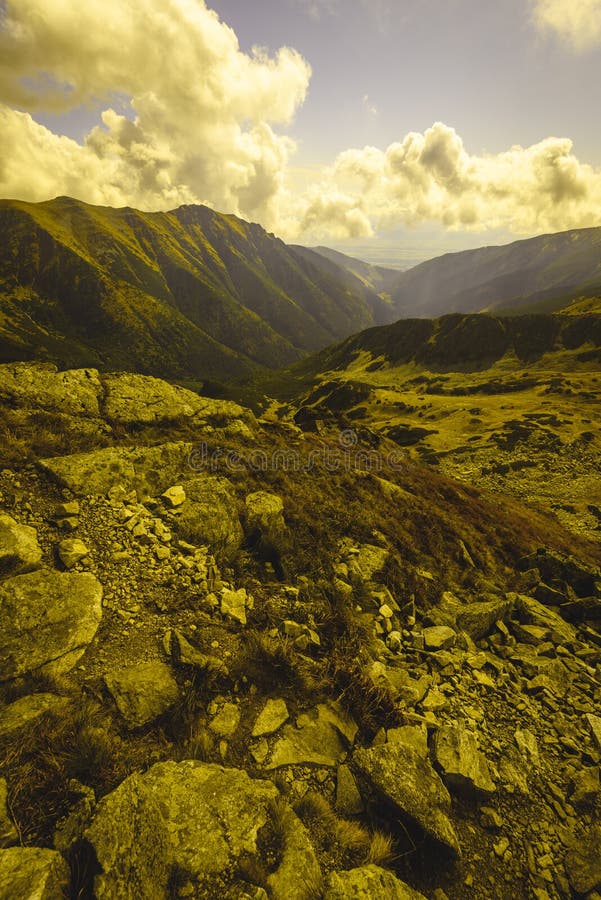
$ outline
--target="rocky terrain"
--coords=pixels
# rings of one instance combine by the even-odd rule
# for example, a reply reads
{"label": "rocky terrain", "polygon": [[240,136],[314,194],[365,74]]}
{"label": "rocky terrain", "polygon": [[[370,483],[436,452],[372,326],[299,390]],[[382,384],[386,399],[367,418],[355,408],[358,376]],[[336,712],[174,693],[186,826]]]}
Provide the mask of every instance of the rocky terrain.
{"label": "rocky terrain", "polygon": [[187,898],[376,898],[598,898],[601,891],[601,600],[598,546],[543,510],[448,477],[388,434],[356,418],[313,417],[314,429],[275,414],[275,405],[260,416],[231,401],[211,399],[151,377],[24,363],[0,365],[0,689],[0,897]]}

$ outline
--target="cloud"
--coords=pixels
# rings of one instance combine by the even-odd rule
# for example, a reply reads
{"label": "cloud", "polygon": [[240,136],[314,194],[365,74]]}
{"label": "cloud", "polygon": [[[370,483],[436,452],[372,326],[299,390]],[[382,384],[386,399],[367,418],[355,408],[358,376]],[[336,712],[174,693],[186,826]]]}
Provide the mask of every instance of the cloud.
{"label": "cloud", "polygon": [[[241,53],[236,36],[201,0],[132,0],[126,4],[119,0],[53,0],[50,10],[47,0],[8,0],[0,37],[0,111],[3,129],[3,153],[0,162],[0,193],[36,200],[62,192],[95,202],[138,205],[144,208],[164,208],[186,202],[203,202],[248,216],[275,218],[286,163],[294,150],[294,142],[273,127],[291,122],[305,97],[310,76],[310,65],[293,49],[283,47],[273,58],[257,47],[251,54]],[[99,125],[88,134],[82,146],[38,125],[30,115],[41,109],[63,111],[99,101],[108,101],[117,93],[130,98],[133,121],[108,106]]]}
{"label": "cloud", "polygon": [[413,226],[428,222],[438,222],[452,230],[488,230],[503,228],[519,235],[597,225],[601,198],[601,171],[579,161],[572,152],[572,143],[569,139],[551,137],[529,147],[515,146],[499,154],[470,155],[455,130],[439,122],[423,133],[412,132],[383,150],[373,147],[347,150],[340,154],[317,187],[299,202],[301,227],[321,237],[331,228],[337,237],[366,236],[376,231],[400,225]]}
{"label": "cloud", "polygon": [[379,115],[379,110],[377,106],[372,102],[368,94],[365,94],[362,99],[362,103],[365,110],[369,115],[375,117]]}
{"label": "cloud", "polygon": [[601,43],[601,0],[534,0],[533,12],[535,21],[540,28],[553,31],[577,51],[585,51]]}

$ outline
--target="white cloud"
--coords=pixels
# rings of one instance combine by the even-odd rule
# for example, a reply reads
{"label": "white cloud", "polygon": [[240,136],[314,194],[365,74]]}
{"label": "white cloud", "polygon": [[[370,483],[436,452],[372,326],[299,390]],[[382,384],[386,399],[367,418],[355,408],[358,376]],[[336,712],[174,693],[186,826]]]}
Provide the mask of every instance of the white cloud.
{"label": "white cloud", "polygon": [[[200,0],[134,0],[125,4],[120,0],[53,0],[50,10],[47,0],[7,0],[7,16],[0,34],[0,94],[4,149],[0,163],[0,192],[34,200],[58,193],[70,193],[93,202],[126,203],[147,208],[163,208],[184,202],[205,202],[226,210],[267,219],[275,217],[283,172],[295,145],[290,139],[275,132],[273,125],[290,123],[306,94],[311,68],[296,51],[284,47],[272,59],[258,48],[250,56],[241,52],[235,34]],[[110,96],[117,92],[130,98],[135,117],[133,122],[109,108],[102,114],[102,123],[88,134],[83,147],[56,135],[13,107],[33,113],[39,109],[63,111]]]}
{"label": "white cloud", "polygon": [[376,117],[379,113],[379,108],[373,103],[368,94],[364,94],[362,102],[365,110],[370,116]]}
{"label": "white cloud", "polygon": [[576,50],[581,51],[587,50],[601,43],[601,0],[534,0],[534,15],[535,21],[540,28],[553,31]]}

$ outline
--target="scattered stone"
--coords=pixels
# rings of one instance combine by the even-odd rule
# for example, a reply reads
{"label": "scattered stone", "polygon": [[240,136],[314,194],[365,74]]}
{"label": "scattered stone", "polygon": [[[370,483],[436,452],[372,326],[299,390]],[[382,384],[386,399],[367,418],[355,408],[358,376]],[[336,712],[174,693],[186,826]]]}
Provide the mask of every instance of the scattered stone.
{"label": "scattered stone", "polygon": [[63,519],[73,517],[78,517],[80,514],[80,504],[78,500],[74,500],[58,504],[54,514],[56,519]]}
{"label": "scattered stone", "polygon": [[180,507],[186,500],[186,494],[182,485],[175,485],[163,492],[161,496],[168,507],[173,508]]}
{"label": "scattered stone", "polygon": [[389,801],[402,819],[408,817],[416,823],[421,830],[456,856],[461,854],[456,834],[449,818],[451,802],[449,793],[427,759],[422,758],[415,750],[403,744],[387,744],[382,746],[356,750],[352,758],[359,770],[373,788]]}
{"label": "scattered stone", "polygon": [[435,761],[442,771],[446,786],[457,792],[474,792],[482,794],[492,794],[496,790],[485,756],[479,751],[475,735],[462,725],[443,725],[437,732],[434,745],[434,755]]}
{"label": "scattered stone", "polygon": [[443,625],[441,626],[431,626],[423,629],[423,635],[426,650],[434,652],[451,648],[454,646],[456,639],[456,633],[452,628]]}
{"label": "scattered stone", "polygon": [[398,879],[389,871],[373,864],[357,868],[331,873],[326,884],[324,900],[350,900],[354,898],[358,900],[426,900],[425,896]]}
{"label": "scattered stone", "polygon": [[66,538],[59,542],[58,549],[58,554],[61,561],[66,569],[71,569],[80,561],[88,555],[90,551],[84,543],[79,539]]}
{"label": "scattered stone", "polygon": [[286,703],[283,699],[268,699],[263,709],[257,718],[251,733],[251,737],[259,737],[275,733],[289,718],[288,709]]}
{"label": "scattered stone", "polygon": [[129,727],[134,728],[143,726],[153,721],[169,709],[179,699],[179,690],[168,666],[158,660],[127,667],[105,675],[105,683],[119,710]]}
{"label": "scattered stone", "polygon": [[87,573],[60,573],[44,569],[32,573],[15,576],[0,583],[0,616],[4,624],[0,634],[0,681],[15,678],[26,673],[41,670],[50,675],[62,674],[73,668],[94,636],[101,619],[102,586],[95,576]]}
{"label": "scattered stone", "polygon": [[364,810],[364,805],[358,787],[350,769],[347,765],[343,764],[337,768],[336,793],[336,809],[344,816],[353,816],[361,814]]}
{"label": "scattered stone", "polygon": [[578,839],[575,840],[573,845],[566,855],[566,868],[569,881],[573,890],[580,894],[587,894],[601,888],[601,825],[594,825]]}
{"label": "scattered stone", "polygon": [[32,571],[40,566],[42,557],[42,550],[38,543],[36,530],[29,526],[18,524],[10,515],[0,514],[0,576],[9,575],[16,575]]}
{"label": "scattered stone", "polygon": [[215,700],[209,708],[209,714],[214,716],[210,721],[209,728],[220,737],[227,738],[232,737],[238,728],[240,720],[240,710],[237,704],[228,701],[219,706]]}
{"label": "scattered stone", "polygon": [[235,591],[227,589],[223,590],[221,596],[221,614],[237,621],[242,625],[246,625],[247,619],[246,613],[247,603],[247,594],[245,588],[241,588]]}
{"label": "scattered stone", "polygon": [[24,847],[12,847],[12,848],[0,850],[0,898],[7,900],[14,898],[20,900],[60,900],[67,895],[71,873],[68,865],[60,853],[54,850]]}

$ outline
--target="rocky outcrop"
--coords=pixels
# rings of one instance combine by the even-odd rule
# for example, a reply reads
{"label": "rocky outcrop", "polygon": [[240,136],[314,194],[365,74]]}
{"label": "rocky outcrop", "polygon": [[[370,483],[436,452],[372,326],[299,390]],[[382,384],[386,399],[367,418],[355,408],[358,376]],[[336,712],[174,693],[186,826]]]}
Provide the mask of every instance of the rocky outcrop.
{"label": "rocky outcrop", "polygon": [[29,572],[35,569],[41,564],[42,552],[38,542],[35,529],[28,526],[19,524],[11,517],[0,513],[0,575],[15,575]]}
{"label": "rocky outcrop", "polygon": [[[189,884],[201,886],[206,896],[217,896],[235,871],[236,863],[242,856],[255,857],[259,854],[259,837],[263,828],[270,828],[274,811],[271,805],[280,795],[272,782],[251,779],[241,770],[189,760],[181,763],[168,762],[155,765],[144,775],[132,775],[99,803],[94,819],[84,837],[93,847],[102,870],[95,878],[95,892],[98,899],[119,897],[128,900],[165,898],[169,881],[175,872],[184,873]],[[319,868],[306,833],[292,812],[288,810],[277,820],[284,833],[284,848],[274,873],[274,896],[285,897],[277,876],[281,866],[290,875],[310,869],[318,876]],[[309,900],[309,896],[293,880],[294,898]]]}
{"label": "rocky outcrop", "polygon": [[0,851],[0,898],[7,900],[11,898],[22,900],[64,900],[70,880],[70,869],[61,854],[53,850],[36,848],[15,847]]}
{"label": "rocky outcrop", "polygon": [[59,372],[56,366],[52,364],[21,362],[0,365],[0,401],[10,407],[48,410],[74,416],[100,417],[100,403],[103,391],[97,369],[71,369]]}
{"label": "rocky outcrop", "polygon": [[12,679],[29,672],[41,670],[49,674],[59,674],[69,671],[76,663],[94,636],[101,620],[102,586],[92,574],[62,573],[46,570],[39,570],[33,573],[16,576],[0,583],[0,615],[4,624],[0,637],[0,681]]}

